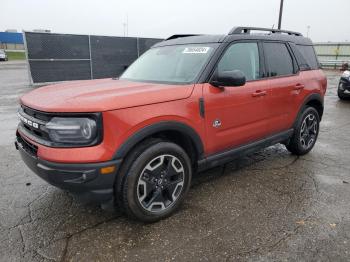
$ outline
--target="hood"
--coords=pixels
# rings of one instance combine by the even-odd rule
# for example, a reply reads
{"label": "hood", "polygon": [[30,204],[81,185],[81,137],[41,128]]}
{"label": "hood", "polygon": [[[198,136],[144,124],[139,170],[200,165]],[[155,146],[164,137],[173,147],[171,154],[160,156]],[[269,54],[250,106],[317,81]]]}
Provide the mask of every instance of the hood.
{"label": "hood", "polygon": [[38,88],[22,96],[20,100],[24,105],[37,110],[47,112],[99,112],[111,110],[164,102],[175,100],[184,99],[191,95],[194,84],[186,85],[176,85],[132,82],[124,80],[104,79],[98,80],[90,80],[67,82]]}

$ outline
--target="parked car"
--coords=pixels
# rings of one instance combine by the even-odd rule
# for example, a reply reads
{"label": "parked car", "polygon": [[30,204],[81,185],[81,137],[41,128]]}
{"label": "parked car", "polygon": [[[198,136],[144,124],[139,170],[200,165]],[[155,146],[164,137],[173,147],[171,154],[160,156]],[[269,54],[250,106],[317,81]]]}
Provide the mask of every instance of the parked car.
{"label": "parked car", "polygon": [[8,61],[8,57],[5,51],[1,49],[0,50],[0,61]]}
{"label": "parked car", "polygon": [[[200,171],[231,161],[235,158],[277,143],[283,143],[290,152],[297,155],[305,155],[314,147],[319,131],[319,124],[323,114],[323,100],[327,85],[326,77],[320,69],[311,40],[295,32],[256,28],[240,27],[231,30],[228,35],[176,35],[155,45],[138,59],[117,79],[101,79],[57,84],[36,89],[24,95],[20,100],[21,106],[19,112],[20,122],[18,127],[16,145],[24,162],[38,175],[54,186],[101,201],[113,200],[130,216],[146,222],[152,222],[167,217],[175,211],[183,201],[190,186],[192,175]],[[267,31],[267,34],[254,34],[255,31]]]}
{"label": "parked car", "polygon": [[344,71],[344,72],[341,77],[338,86],[338,96],[341,100],[350,99],[350,71]]}

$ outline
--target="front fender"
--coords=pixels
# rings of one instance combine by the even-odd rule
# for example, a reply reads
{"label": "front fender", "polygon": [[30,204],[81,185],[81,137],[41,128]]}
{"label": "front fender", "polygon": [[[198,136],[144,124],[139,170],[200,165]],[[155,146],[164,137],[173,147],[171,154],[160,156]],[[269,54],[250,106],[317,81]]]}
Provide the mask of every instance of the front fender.
{"label": "front fender", "polygon": [[116,151],[112,159],[117,159],[124,158],[131,149],[137,144],[146,138],[151,136],[154,134],[164,131],[177,131],[189,137],[193,143],[199,156],[203,156],[204,149],[202,141],[200,137],[194,129],[188,125],[184,123],[176,121],[162,121],[142,128],[127,139]]}

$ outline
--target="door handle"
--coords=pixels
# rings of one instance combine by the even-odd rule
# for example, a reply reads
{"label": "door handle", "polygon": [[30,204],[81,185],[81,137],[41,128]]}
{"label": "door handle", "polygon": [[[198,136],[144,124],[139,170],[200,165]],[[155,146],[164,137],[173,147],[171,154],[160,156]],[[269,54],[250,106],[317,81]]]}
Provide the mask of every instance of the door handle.
{"label": "door handle", "polygon": [[305,86],[302,84],[297,84],[292,88],[295,90],[302,90]]}
{"label": "door handle", "polygon": [[252,93],[253,98],[254,97],[259,97],[264,96],[268,93],[266,91],[258,90],[256,92]]}

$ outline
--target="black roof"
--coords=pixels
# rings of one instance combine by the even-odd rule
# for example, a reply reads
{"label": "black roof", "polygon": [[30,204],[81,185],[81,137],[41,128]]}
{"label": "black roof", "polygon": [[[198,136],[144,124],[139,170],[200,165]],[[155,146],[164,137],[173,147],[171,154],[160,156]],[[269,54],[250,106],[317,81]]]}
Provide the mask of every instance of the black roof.
{"label": "black roof", "polygon": [[[308,38],[304,37],[301,33],[290,31],[273,29],[252,27],[235,27],[230,31],[228,35],[176,35],[172,36],[165,40],[154,45],[153,47],[167,46],[170,45],[191,44],[214,43],[231,42],[237,40],[247,39],[252,40],[270,40],[292,42],[296,44],[303,45],[312,45],[312,41]],[[263,31],[268,32],[264,34],[262,33],[252,33],[252,31]]]}

